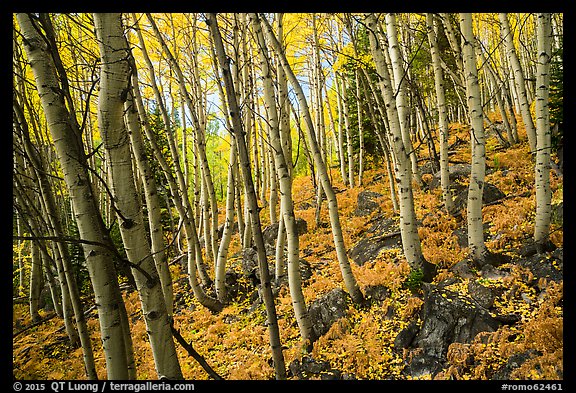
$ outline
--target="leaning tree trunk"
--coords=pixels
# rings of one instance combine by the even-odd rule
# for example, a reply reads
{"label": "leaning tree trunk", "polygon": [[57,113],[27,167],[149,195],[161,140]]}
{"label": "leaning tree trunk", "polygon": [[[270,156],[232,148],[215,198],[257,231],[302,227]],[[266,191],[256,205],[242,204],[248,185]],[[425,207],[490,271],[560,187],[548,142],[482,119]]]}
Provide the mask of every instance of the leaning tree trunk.
{"label": "leaning tree trunk", "polygon": [[307,101],[301,86],[292,69],[289,64],[285,54],[268,21],[264,18],[262,18],[263,25],[270,43],[279,57],[282,66],[297,95],[307,126],[308,141],[324,192],[328,203],[328,207],[334,243],[343,278],[347,289],[352,299],[356,303],[363,303],[364,297],[353,274],[346,251],[339,215],[338,208],[337,199],[328,175],[327,169],[324,161],[315,135],[314,126],[310,113]]}
{"label": "leaning tree trunk", "polygon": [[250,164],[239,107],[236,97],[228,59],[225,52],[219,28],[217,23],[216,14],[210,13],[206,22],[209,27],[213,40],[226,89],[228,106],[238,149],[239,160],[242,168],[248,198],[247,203],[250,215],[253,238],[256,245],[260,276],[262,294],[266,310],[269,336],[276,379],[286,379],[286,373],[284,357],[281,344],[278,324],[271,284],[270,275],[262,233],[258,205],[250,168]]}
{"label": "leaning tree trunk", "polygon": [[[196,141],[196,145],[199,155],[199,162],[203,179],[206,183],[208,196],[212,218],[211,223],[211,239],[215,238],[218,224],[217,219],[218,210],[217,205],[215,191],[206,151],[206,140],[205,133],[206,125],[198,116],[194,106],[190,92],[186,88],[186,81],[179,63],[168,47],[151,14],[147,13],[146,15],[151,26],[167,57],[175,72],[181,93],[184,98],[190,114],[191,114],[195,131]],[[210,283],[204,271],[202,260],[196,260],[201,264],[198,268],[205,286],[210,284]],[[179,166],[175,166],[179,184],[184,184],[183,178]],[[201,100],[197,100],[197,105],[201,105]],[[208,238],[204,241],[211,241]],[[213,258],[213,254],[208,257]]]}
{"label": "leaning tree trunk", "polygon": [[139,89],[137,74],[137,69],[132,69],[132,88],[136,105],[141,121],[142,125],[155,157],[163,172],[168,184],[173,202],[180,216],[184,230],[187,246],[187,256],[188,264],[189,282],[195,297],[202,305],[213,311],[218,312],[222,309],[222,304],[218,300],[208,296],[201,286],[198,282],[197,259],[202,257],[194,217],[194,213],[190,207],[189,203],[185,206],[182,200],[188,196],[184,194],[180,196],[180,190],[172,173],[172,168],[168,163],[156,141],[156,138],[150,126]]}
{"label": "leaning tree trunk", "polygon": [[304,344],[309,347],[313,340],[311,323],[302,289],[299,256],[299,240],[294,211],[292,196],[292,180],[282,146],[273,83],[269,65],[270,59],[267,53],[267,48],[259,19],[256,14],[251,14],[252,22],[258,45],[263,76],[265,103],[268,109],[270,128],[270,139],[274,153],[274,161],[280,187],[282,220],[285,227],[288,249],[288,276],[290,293],[296,318]]}
{"label": "leaning tree trunk", "polygon": [[[55,250],[59,254],[55,257],[55,262],[60,284],[62,301],[63,314],[67,332],[73,344],[76,337],[74,328],[67,318],[66,307],[69,298],[73,309],[78,332],[78,336],[82,349],[86,372],[88,379],[97,379],[97,375],[91,342],[76,279],[73,273],[69,252],[65,244],[58,242]],[[14,105],[16,118],[20,118],[24,148],[35,169],[46,211],[53,235],[60,238],[64,236],[63,226],[58,211],[52,188],[37,149],[33,147],[22,109],[15,100]]]}
{"label": "leaning tree trunk", "polygon": [[121,235],[137,286],[156,368],[159,378],[181,379],[182,375],[172,335],[171,326],[163,294],[160,280],[153,260],[144,225],[139,195],[135,186],[133,168],[128,135],[125,126],[123,116],[124,107],[130,87],[130,78],[129,47],[125,37],[121,13],[95,13],[94,18],[96,35],[99,43],[102,66],[100,76],[100,90],[98,104],[98,120],[104,146],[109,156],[112,181],[112,192],[118,218]]}
{"label": "leaning tree trunk", "polygon": [[499,13],[499,18],[501,25],[501,35],[504,41],[507,54],[514,75],[514,79],[520,105],[520,110],[525,127],[531,152],[536,153],[536,133],[534,124],[530,110],[530,103],[528,100],[526,84],[524,73],[514,46],[513,36],[510,27],[507,15],[506,13]]}
{"label": "leaning tree trunk", "polygon": [[423,280],[430,283],[436,274],[436,267],[425,259],[422,253],[415,212],[413,199],[411,162],[405,145],[402,139],[402,135],[396,102],[389,72],[387,67],[384,53],[377,36],[377,21],[374,14],[369,14],[365,17],[369,33],[370,48],[375,62],[388,120],[389,138],[395,166],[395,175],[398,188],[400,219],[400,227],[403,249],[406,259],[413,270],[421,270],[423,274]]}
{"label": "leaning tree trunk", "polygon": [[410,109],[408,105],[408,100],[406,92],[406,85],[407,71],[404,69],[402,56],[400,50],[397,35],[396,14],[386,14],[385,19],[386,29],[388,36],[389,47],[388,45],[393,74],[395,97],[402,138],[406,150],[411,162],[412,177],[421,187],[423,183],[418,169],[416,151],[413,146],[410,136],[409,123],[409,119]]}
{"label": "leaning tree trunk", "polygon": [[466,86],[468,109],[471,125],[471,138],[472,162],[468,193],[467,211],[468,241],[469,251],[473,261],[481,267],[485,262],[486,248],[483,235],[482,210],[483,189],[485,178],[485,139],[483,121],[483,113],[478,80],[478,71],[476,67],[476,57],[474,47],[475,38],[472,32],[472,15],[468,13],[460,13],[460,23],[462,34],[462,44],[463,62]]}
{"label": "leaning tree trunk", "polygon": [[435,87],[439,119],[438,118],[440,154],[440,165],[441,185],[445,210],[449,213],[453,213],[454,205],[450,188],[449,171],[448,146],[448,137],[449,127],[446,109],[446,103],[444,89],[444,83],[438,44],[434,27],[433,15],[429,12],[426,17],[428,34],[428,39],[430,44],[435,83]]}
{"label": "leaning tree trunk", "polygon": [[[172,279],[165,250],[166,248],[163,233],[161,219],[161,209],[154,174],[151,170],[145,150],[137,107],[133,95],[132,91],[128,96],[125,106],[125,114],[129,137],[132,150],[136,163],[139,174],[142,180],[148,220],[152,255],[157,269],[168,314],[171,317],[173,313],[173,292]],[[135,76],[136,75],[132,75],[132,80]]]}
{"label": "leaning tree trunk", "polygon": [[549,108],[549,94],[551,51],[551,13],[539,13],[537,19],[538,59],[536,81],[536,114],[537,118],[536,125],[536,155],[535,176],[536,198],[536,212],[534,238],[538,252],[544,251],[549,241],[549,234],[551,214],[550,161],[551,139]]}
{"label": "leaning tree trunk", "polygon": [[131,343],[126,334],[127,316],[117,279],[117,274],[114,264],[114,251],[110,249],[111,241],[105,227],[97,205],[97,200],[93,194],[81,137],[78,130],[74,128],[60,88],[57,74],[45,41],[39,33],[40,29],[27,14],[18,14],[17,18],[25,43],[24,47],[31,65],[40,99],[68,189],[72,203],[80,237],[88,243],[83,244],[84,253],[95,296],[95,302],[97,306],[108,379],[127,379],[135,377],[134,369],[129,369],[131,354]]}

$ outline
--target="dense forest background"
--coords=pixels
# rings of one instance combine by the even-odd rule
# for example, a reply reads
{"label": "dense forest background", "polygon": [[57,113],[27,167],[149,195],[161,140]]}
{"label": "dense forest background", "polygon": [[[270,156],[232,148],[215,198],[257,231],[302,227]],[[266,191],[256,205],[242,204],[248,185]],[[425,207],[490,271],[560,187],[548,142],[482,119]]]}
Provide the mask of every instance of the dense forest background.
{"label": "dense forest background", "polygon": [[266,14],[140,13],[13,14],[12,370],[15,379],[387,379],[562,380],[563,372],[563,14],[554,13],[400,13],[396,14],[306,13]]}

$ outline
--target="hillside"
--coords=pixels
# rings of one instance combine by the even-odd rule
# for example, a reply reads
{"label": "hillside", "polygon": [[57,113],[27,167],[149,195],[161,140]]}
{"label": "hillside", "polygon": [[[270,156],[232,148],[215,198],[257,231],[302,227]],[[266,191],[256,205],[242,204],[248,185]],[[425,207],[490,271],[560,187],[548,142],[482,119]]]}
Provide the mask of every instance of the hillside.
{"label": "hillside", "polygon": [[[309,176],[294,179],[294,195],[297,218],[305,220],[307,229],[300,237],[300,254],[303,259],[303,290],[308,306],[315,309],[317,329],[322,334],[308,354],[302,348],[287,285],[279,287],[276,302],[282,345],[290,379],[523,379],[540,380],[563,379],[563,235],[561,211],[553,220],[551,239],[557,248],[544,254],[537,254],[528,247],[534,226],[534,169],[526,141],[509,148],[502,148],[493,134],[487,141],[487,182],[501,192],[484,205],[485,238],[488,249],[495,254],[494,266],[479,270],[467,264],[465,201],[459,218],[443,212],[440,187],[434,187],[434,175],[428,171],[425,159],[420,162],[425,187],[414,187],[415,204],[424,256],[439,268],[439,273],[432,284],[423,284],[416,275],[411,277],[396,234],[398,226],[389,195],[387,173],[376,161],[366,173],[363,186],[345,190],[335,169],[332,177],[337,193],[342,224],[349,255],[363,264],[353,263],[353,271],[368,301],[364,306],[354,305],[346,294],[334,250],[326,207],[322,207],[322,225],[317,229],[314,224],[314,190]],[[223,379],[272,379],[274,375],[263,305],[251,280],[245,271],[247,255],[240,250],[238,235],[234,234],[230,248],[228,266],[233,299],[219,314],[212,314],[192,297],[185,271],[178,261],[171,264],[175,298],[174,326]],[[61,319],[52,318],[13,337],[13,374],[16,379],[85,379],[81,348],[69,348]],[[139,379],[154,379],[156,374],[136,291],[127,289],[123,292],[130,321]],[[466,126],[451,124],[451,166],[465,173],[455,173],[454,186],[462,192],[467,184],[464,163],[470,162],[469,134]],[[193,380],[209,379],[206,371],[178,344],[178,351],[185,379]],[[89,320],[99,377],[105,379],[105,362],[101,351],[96,311],[90,311]],[[13,304],[13,336],[32,323],[26,305]],[[563,196],[562,178],[552,172],[553,207],[562,206]],[[264,208],[261,215],[264,227],[270,222]],[[41,310],[42,318],[50,318],[51,311]],[[93,306],[93,299],[85,299],[86,308]],[[358,208],[359,195],[363,204],[364,211]],[[268,256],[273,270],[274,253]]]}

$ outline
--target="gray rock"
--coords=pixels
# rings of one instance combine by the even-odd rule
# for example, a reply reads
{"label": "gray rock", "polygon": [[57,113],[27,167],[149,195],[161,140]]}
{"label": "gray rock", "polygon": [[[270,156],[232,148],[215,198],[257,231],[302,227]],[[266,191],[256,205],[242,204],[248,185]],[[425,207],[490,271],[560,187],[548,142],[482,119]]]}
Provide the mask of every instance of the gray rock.
{"label": "gray rock", "polygon": [[402,371],[402,374],[409,376],[413,378],[417,378],[429,375],[433,376],[443,369],[442,361],[438,357],[434,356],[424,353],[420,353],[415,355]]}
{"label": "gray rock", "polygon": [[541,278],[545,278],[557,282],[563,280],[563,252],[561,248],[560,251],[548,252],[544,254],[537,254],[518,260],[517,262],[520,266],[528,268],[534,276],[533,282],[537,282]]}
{"label": "gray rock", "polygon": [[[495,202],[505,197],[506,195],[494,185],[488,182],[484,182],[483,191],[483,196],[482,200],[484,205]],[[468,188],[465,188],[458,194],[454,200],[454,213],[459,211],[466,206],[468,197]]]}
{"label": "gray rock", "polygon": [[398,351],[402,349],[407,348],[411,345],[415,337],[419,330],[418,322],[413,321],[405,328],[399,332],[394,341],[394,349]]}
{"label": "gray rock", "polygon": [[312,323],[312,327],[314,338],[318,338],[326,333],[335,322],[346,315],[348,307],[349,296],[345,291],[340,288],[336,288],[312,302],[309,308],[309,315]]}
{"label": "gray rock", "polygon": [[471,268],[468,260],[462,260],[451,267],[449,270],[454,273],[458,276],[462,278],[473,278],[475,277],[475,273],[473,272]]}
{"label": "gray rock", "polygon": [[491,288],[485,286],[476,281],[470,280],[468,286],[468,290],[471,297],[482,307],[486,309],[490,309],[493,306],[496,295]]}
{"label": "gray rock", "polygon": [[440,359],[445,356],[448,347],[452,342],[470,343],[477,334],[484,331],[493,332],[500,326],[500,322],[493,318],[487,310],[477,305],[469,298],[461,296],[457,293],[435,285],[430,285],[426,291],[421,313],[422,325],[413,342],[413,346],[423,348],[426,354]]}
{"label": "gray rock", "polygon": [[402,247],[401,236],[399,232],[396,232],[391,234],[368,237],[366,237],[361,240],[352,247],[349,252],[350,257],[357,265],[362,266],[367,262],[373,260],[377,257],[381,250],[385,249],[400,248]]}
{"label": "gray rock", "polygon": [[510,380],[510,374],[528,360],[536,356],[542,355],[542,353],[534,349],[529,349],[529,350],[510,356],[506,364],[501,367],[492,375],[490,379],[495,380]]}
{"label": "gray rock", "polygon": [[[278,222],[265,227],[262,232],[265,244],[267,244],[275,247],[278,235],[279,226]],[[301,218],[296,218],[296,224],[298,235],[300,236],[308,232],[307,221]]]}
{"label": "gray rock", "polygon": [[364,190],[359,193],[357,197],[357,207],[354,214],[358,216],[364,216],[369,215],[376,210],[380,209],[380,204],[375,200],[382,197],[383,195],[379,193],[368,190]]}

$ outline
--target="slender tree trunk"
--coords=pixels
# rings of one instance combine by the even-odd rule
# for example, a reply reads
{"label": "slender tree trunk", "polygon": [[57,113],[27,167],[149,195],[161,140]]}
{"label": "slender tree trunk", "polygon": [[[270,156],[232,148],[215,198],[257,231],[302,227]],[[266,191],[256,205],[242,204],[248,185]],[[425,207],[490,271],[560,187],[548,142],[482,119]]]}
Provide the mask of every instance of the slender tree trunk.
{"label": "slender tree trunk", "polygon": [[270,276],[261,228],[256,195],[252,181],[248,152],[244,138],[244,133],[240,113],[240,109],[237,102],[228,59],[225,52],[217,22],[216,14],[209,13],[207,21],[213,40],[221,69],[227,93],[227,100],[235,136],[239,150],[239,158],[245,179],[248,199],[247,203],[250,212],[251,224],[257,251],[262,293],[266,309],[269,335],[276,379],[286,379],[286,373],[280,338],[274,299],[272,292]]}
{"label": "slender tree trunk", "polygon": [[126,335],[125,325],[127,321],[126,312],[118,284],[116,272],[113,261],[113,254],[108,247],[111,243],[98,210],[86,167],[86,158],[79,133],[70,122],[71,117],[66,107],[63,96],[59,94],[60,88],[55,70],[44,40],[39,34],[39,28],[27,14],[18,14],[17,18],[24,38],[24,46],[32,69],[43,108],[70,195],[80,236],[83,239],[94,243],[83,245],[87,265],[95,295],[95,301],[98,309],[101,333],[108,379],[128,379],[134,376],[134,370],[129,368],[129,363],[131,348]]}
{"label": "slender tree trunk", "polygon": [[[137,109],[139,113],[143,127],[152,149],[168,183],[173,202],[182,220],[187,244],[187,261],[189,277],[189,282],[195,297],[204,306],[218,313],[222,308],[221,302],[207,295],[198,281],[197,258],[202,258],[195,221],[195,214],[191,209],[187,209],[184,205],[181,198],[186,198],[186,194],[180,195],[178,186],[172,174],[172,170],[156,141],[155,137],[148,121],[147,117],[138,85],[138,77],[132,77],[132,87]],[[137,69],[132,69],[133,75],[137,75]]]}
{"label": "slender tree trunk", "polygon": [[[60,284],[62,300],[62,307],[70,303],[73,309],[77,328],[77,333],[68,317],[66,308],[58,313],[63,315],[68,335],[73,345],[79,338],[82,349],[87,377],[92,380],[98,378],[95,365],[91,342],[76,280],[73,272],[69,253],[67,248],[63,243],[59,242],[54,249],[57,254],[55,262]],[[14,105],[16,116],[20,121],[22,133],[24,148],[35,170],[44,203],[47,218],[50,225],[52,234],[57,237],[64,237],[64,232],[51,185],[46,174],[41,158],[32,144],[22,109],[15,100]],[[59,303],[54,302],[56,310],[60,307]]]}
{"label": "slender tree trunk", "polygon": [[275,153],[274,161],[280,187],[282,219],[285,227],[288,246],[288,274],[289,286],[292,302],[302,339],[309,350],[313,340],[311,320],[308,313],[302,288],[299,258],[299,240],[294,211],[292,196],[292,181],[282,148],[273,83],[269,66],[270,59],[267,53],[267,47],[259,19],[256,14],[251,14],[253,26],[259,48],[264,86],[264,99],[268,109],[272,148]]}
{"label": "slender tree trunk", "polygon": [[43,281],[42,276],[42,257],[38,246],[34,240],[31,244],[31,262],[29,288],[29,308],[32,322],[38,322],[41,318],[39,312],[40,295],[42,290]]}
{"label": "slender tree trunk", "polygon": [[358,124],[359,146],[359,155],[358,162],[359,160],[358,179],[358,185],[361,187],[363,183],[364,161],[364,135],[362,113],[362,102],[360,92],[360,72],[357,68],[355,72],[356,84],[357,113]]}
{"label": "slender tree trunk", "polygon": [[[206,152],[206,139],[205,135],[206,123],[200,118],[195,110],[191,95],[186,88],[186,82],[179,63],[174,56],[168,47],[152,16],[147,12],[147,17],[155,34],[170,62],[176,74],[182,96],[184,97],[190,113],[192,116],[199,156],[199,161],[202,172],[202,177],[206,183],[209,203],[210,203],[212,219],[211,238],[215,238],[217,229],[217,217],[218,211],[215,190]],[[200,264],[199,269],[200,275],[205,285],[209,286],[211,283],[205,272],[205,267],[202,260],[196,260]],[[183,183],[183,177],[178,167],[176,167],[177,171],[177,178],[179,183]],[[201,106],[203,100],[197,100],[196,104]],[[208,256],[213,259],[213,253]],[[207,242],[212,240],[205,239]]]}
{"label": "slender tree trunk", "polygon": [[388,46],[391,62],[393,72],[395,96],[403,143],[408,154],[411,164],[412,178],[416,181],[418,185],[422,186],[422,180],[418,169],[416,152],[414,148],[410,137],[409,118],[410,109],[408,105],[406,90],[406,84],[407,72],[403,66],[403,61],[397,37],[396,14],[386,14],[385,20],[388,37],[389,46]]}
{"label": "slender tree trunk", "polygon": [[[182,196],[180,201],[187,215],[191,217],[192,213],[185,181],[183,174],[178,164],[178,153],[175,144],[168,114],[163,102],[163,97],[155,81],[154,70],[152,63],[147,53],[143,38],[139,29],[136,29],[139,39],[143,56],[147,64],[151,77],[152,85],[158,105],[162,114],[168,136],[169,148],[175,164],[172,168],[176,175],[177,186]],[[161,37],[150,15],[149,18],[162,45],[173,65],[176,64],[175,68],[179,81],[182,95],[186,97],[189,112],[193,113],[193,118],[195,119],[196,137],[200,166],[202,174],[200,182],[207,181],[208,190],[209,195],[214,192],[213,186],[209,172],[205,150],[205,142],[203,130],[199,129],[201,125],[195,112],[190,100],[190,95],[183,85],[183,76],[174,58]],[[212,283],[207,271],[203,258],[193,258],[196,267],[189,266],[189,271],[192,267],[195,272],[189,272],[190,277],[194,275],[198,275],[205,286],[210,286]],[[207,198],[203,197],[201,201],[201,206],[206,206]],[[195,248],[199,243],[199,239],[194,239],[193,243]],[[137,26],[136,18],[133,14],[136,26]],[[213,254],[206,252],[208,257]],[[182,213],[180,219],[184,219]],[[209,241],[205,237],[205,243]],[[198,235],[195,228],[196,238]],[[210,182],[206,180],[210,178]],[[209,183],[212,184],[211,189]],[[194,254],[198,253],[194,250]]]}
{"label": "slender tree trunk", "polygon": [[340,267],[346,287],[352,299],[356,303],[363,303],[364,297],[353,274],[346,251],[340,221],[338,209],[337,199],[331,184],[327,169],[324,161],[315,135],[314,126],[303,90],[288,62],[284,53],[266,18],[261,18],[268,40],[278,55],[282,66],[297,95],[307,125],[308,143],[313,155],[313,157],[328,204],[329,213],[335,247]]}
{"label": "slender tree trunk", "polygon": [[226,263],[229,245],[231,240],[232,232],[234,221],[234,208],[236,179],[235,170],[236,166],[237,148],[235,141],[231,138],[230,154],[229,159],[228,177],[226,197],[226,212],[224,225],[221,239],[218,251],[218,257],[216,262],[215,275],[215,288],[218,300],[223,303],[226,301],[226,288],[225,284],[226,272]]}
{"label": "slender tree trunk", "polygon": [[[125,106],[126,125],[127,125],[132,150],[137,166],[139,174],[142,179],[148,219],[151,244],[151,251],[160,280],[167,311],[170,318],[173,313],[173,292],[172,279],[165,250],[166,246],[164,240],[161,219],[161,208],[155,179],[149,164],[148,158],[144,149],[144,145],[137,107],[133,97],[133,90],[128,96]],[[137,76],[133,74],[131,77],[133,82]]]}
{"label": "slender tree trunk", "polygon": [[346,154],[344,150],[344,112],[343,103],[345,99],[342,93],[340,78],[340,73],[335,73],[335,78],[337,96],[338,118],[338,134],[337,138],[338,154],[340,166],[340,170],[343,182],[346,187],[349,183],[348,178],[348,174],[346,168]]}
{"label": "slender tree trunk", "polygon": [[354,165],[352,139],[350,127],[349,112],[349,107],[347,99],[347,86],[346,79],[344,76],[342,79],[342,100],[344,115],[344,120],[346,139],[347,150],[348,172],[348,184],[350,188],[354,188],[355,184]]}
{"label": "slender tree trunk", "polygon": [[433,15],[429,13],[426,15],[427,21],[428,40],[430,44],[432,61],[433,65],[438,112],[439,120],[438,119],[440,154],[440,167],[441,185],[445,210],[449,213],[453,213],[454,205],[452,195],[450,188],[448,151],[448,139],[449,127],[446,109],[446,103],[444,89],[444,82],[440,59],[439,51],[434,26]]}
{"label": "slender tree trunk", "polygon": [[121,236],[131,265],[136,282],[156,367],[159,378],[182,379],[182,374],[176,352],[161,284],[152,256],[143,221],[142,208],[139,202],[140,198],[136,190],[128,134],[125,127],[123,116],[124,107],[130,87],[130,78],[129,47],[125,37],[121,13],[95,13],[94,18],[96,35],[99,43],[102,66],[100,77],[100,89],[98,109],[98,120],[104,145],[109,154],[112,179],[112,191],[117,211]]}
{"label": "slender tree trunk", "polygon": [[460,24],[462,35],[462,48],[466,85],[466,94],[468,98],[468,108],[471,125],[471,138],[472,164],[468,192],[467,213],[468,235],[468,244],[471,257],[477,265],[483,266],[487,250],[484,242],[482,218],[482,207],[483,189],[485,178],[485,137],[484,132],[482,104],[480,100],[480,91],[478,83],[478,71],[476,67],[476,57],[474,47],[475,38],[472,32],[472,15],[468,13],[460,13]]}
{"label": "slender tree trunk", "polygon": [[536,133],[534,124],[530,110],[530,103],[528,100],[526,84],[524,73],[514,46],[513,36],[510,27],[507,15],[506,13],[498,13],[501,26],[501,35],[504,40],[505,45],[508,58],[514,74],[514,79],[520,105],[520,110],[525,127],[531,152],[536,153]]}
{"label": "slender tree trunk", "polygon": [[415,213],[411,178],[412,172],[410,159],[402,138],[400,123],[389,72],[386,64],[385,57],[377,36],[377,21],[374,14],[368,14],[365,18],[369,32],[370,47],[376,66],[379,78],[380,86],[384,100],[389,126],[389,138],[394,158],[396,183],[398,184],[401,235],[404,253],[411,268],[415,270],[422,270],[424,281],[431,282],[436,273],[436,266],[427,262],[422,253]]}
{"label": "slender tree trunk", "polygon": [[538,13],[537,18],[537,48],[538,58],[536,80],[536,134],[537,138],[536,143],[535,183],[536,191],[536,212],[534,238],[538,252],[544,251],[550,242],[549,235],[551,216],[551,211],[550,164],[551,137],[549,107],[550,64],[552,55],[551,50],[551,13]]}

